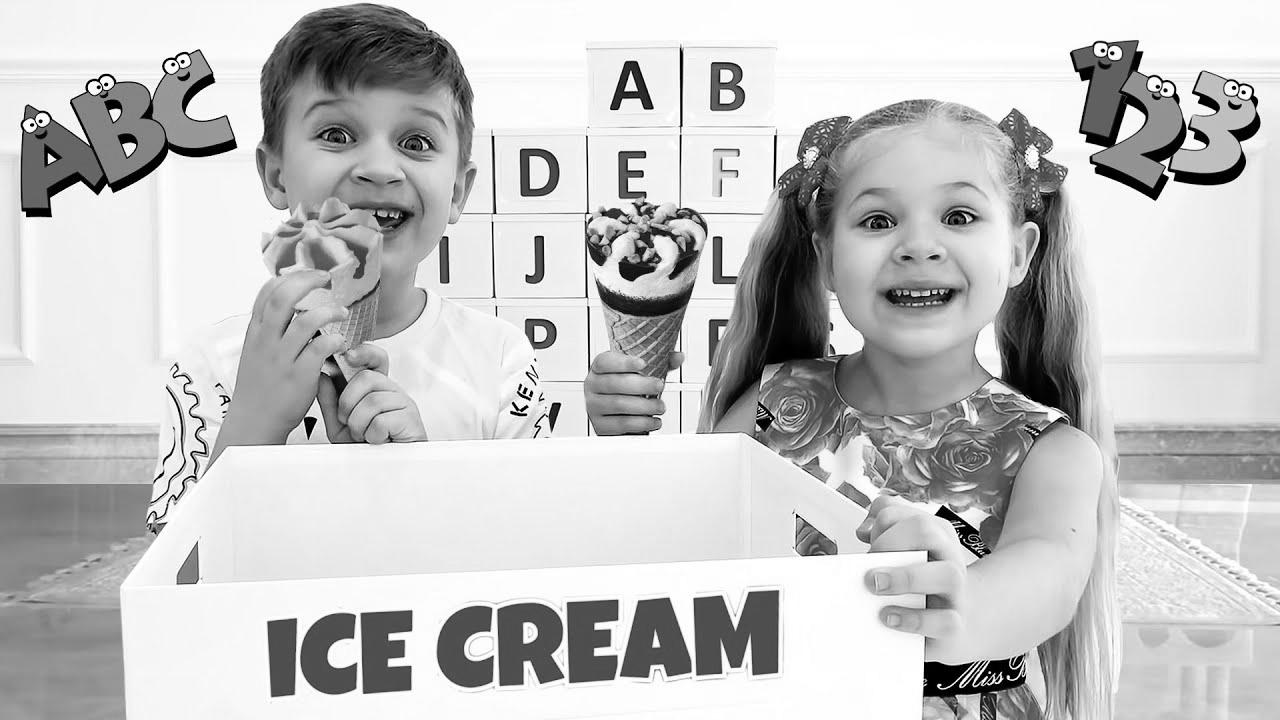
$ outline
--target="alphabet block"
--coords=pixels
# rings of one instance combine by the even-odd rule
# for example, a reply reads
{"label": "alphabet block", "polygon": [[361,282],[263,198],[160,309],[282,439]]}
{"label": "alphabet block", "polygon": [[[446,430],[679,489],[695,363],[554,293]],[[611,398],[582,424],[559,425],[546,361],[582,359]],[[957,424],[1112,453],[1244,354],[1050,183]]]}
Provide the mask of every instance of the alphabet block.
{"label": "alphabet block", "polygon": [[493,135],[490,129],[476,128],[474,132],[471,159],[477,166],[477,175],[463,213],[474,214],[491,214],[495,211],[494,202],[494,178]]}
{"label": "alphabet block", "polygon": [[661,416],[662,426],[651,434],[677,434],[681,432],[681,420],[682,414],[680,392],[673,390],[667,390],[660,395],[667,411]]}
{"label": "alphabet block", "polygon": [[774,179],[776,185],[777,179],[797,162],[797,153],[800,140],[804,130],[788,129],[779,129],[776,138],[776,153]]}
{"label": "alphabet block", "polygon": [[681,121],[680,106],[681,59],[679,43],[589,43],[587,47],[589,87],[588,123],[592,127],[678,127]]}
{"label": "alphabet block", "polygon": [[708,237],[698,263],[698,276],[693,293],[693,298],[710,298],[733,299],[738,275],[745,260],[751,237],[759,223],[761,215],[707,215]]}
{"label": "alphabet block", "polygon": [[735,47],[685,46],[683,53],[683,125],[687,127],[718,127],[729,126],[762,127],[772,125],[774,116],[776,48],[763,46]]}
{"label": "alphabet block", "polygon": [[584,361],[587,351],[587,335],[585,311],[581,305],[535,305],[499,304],[497,311],[498,317],[512,323],[523,330],[533,346],[537,358],[541,376],[546,380],[582,382],[586,374],[587,367]]}
{"label": "alphabet block", "polygon": [[684,353],[686,357],[681,369],[681,383],[705,383],[708,376],[715,351],[724,334],[731,314],[732,304],[725,301],[703,300],[691,302],[686,312],[682,332]]}
{"label": "alphabet block", "polygon": [[581,213],[586,211],[586,139],[583,129],[538,129],[534,130],[494,130],[495,204],[497,213]]}
{"label": "alphabet block", "polygon": [[757,214],[762,212],[774,185],[774,129],[746,128],[683,128],[682,133],[681,166],[681,192],[682,204],[704,213],[734,213]]}
{"label": "alphabet block", "polygon": [[[589,355],[583,372],[585,377],[585,369],[596,356],[610,349],[609,339],[607,333],[602,309],[598,301],[588,306],[588,329]],[[677,382],[678,374],[668,374],[667,383]],[[675,350],[681,350],[683,332],[676,342]]]}
{"label": "alphabet block", "polygon": [[592,128],[588,135],[588,203],[591,211],[601,206],[613,207],[644,197],[655,203],[679,201],[680,163],[680,141],[678,128],[658,128],[600,129]]}
{"label": "alphabet block", "polygon": [[548,412],[552,436],[557,438],[568,437],[586,437],[590,433],[581,378],[576,382],[548,382],[543,385],[549,405]]}
{"label": "alphabet block", "polygon": [[681,432],[687,434],[696,433],[699,423],[703,393],[699,392],[686,391],[681,393]]}
{"label": "alphabet block", "polygon": [[492,215],[463,215],[458,223],[448,225],[434,253],[417,267],[417,284],[451,298],[492,298],[494,294],[493,269]]}
{"label": "alphabet block", "polygon": [[496,295],[500,298],[521,298],[584,297],[585,258],[586,254],[584,242],[585,224],[582,215],[494,215],[494,239],[493,270]]}

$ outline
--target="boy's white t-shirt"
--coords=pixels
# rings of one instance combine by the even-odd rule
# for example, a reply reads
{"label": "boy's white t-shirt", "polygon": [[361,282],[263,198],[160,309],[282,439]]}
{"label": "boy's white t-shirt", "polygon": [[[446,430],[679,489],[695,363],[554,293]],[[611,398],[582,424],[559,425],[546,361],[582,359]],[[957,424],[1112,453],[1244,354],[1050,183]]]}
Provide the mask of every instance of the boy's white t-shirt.
{"label": "boy's white t-shirt", "polygon": [[[546,399],[541,387],[533,348],[524,334],[512,324],[428,292],[426,307],[415,322],[395,336],[369,341],[387,351],[389,376],[416,403],[429,441],[548,437],[550,433]],[[164,409],[159,436],[159,453],[147,515],[149,529],[166,522],[171,509],[203,473],[232,398],[249,315],[237,315],[215,324],[181,350],[165,370]],[[303,421],[288,435],[287,444],[329,442],[318,401],[314,401]]]}

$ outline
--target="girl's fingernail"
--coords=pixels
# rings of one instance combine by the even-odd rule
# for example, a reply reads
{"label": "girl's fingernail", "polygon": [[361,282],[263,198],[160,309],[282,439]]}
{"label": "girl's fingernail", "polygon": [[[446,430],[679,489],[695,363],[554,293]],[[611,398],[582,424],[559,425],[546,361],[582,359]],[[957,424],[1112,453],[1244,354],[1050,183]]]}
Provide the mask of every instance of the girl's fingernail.
{"label": "girl's fingernail", "polygon": [[885,624],[891,628],[896,628],[900,626],[902,621],[900,615],[896,613],[888,613],[885,617]]}
{"label": "girl's fingernail", "polygon": [[871,575],[873,590],[878,593],[888,590],[890,585],[890,579],[888,574],[884,572],[876,571],[871,573]]}
{"label": "girl's fingernail", "polygon": [[665,415],[666,411],[666,406],[664,402],[660,401],[659,402],[658,415]]}

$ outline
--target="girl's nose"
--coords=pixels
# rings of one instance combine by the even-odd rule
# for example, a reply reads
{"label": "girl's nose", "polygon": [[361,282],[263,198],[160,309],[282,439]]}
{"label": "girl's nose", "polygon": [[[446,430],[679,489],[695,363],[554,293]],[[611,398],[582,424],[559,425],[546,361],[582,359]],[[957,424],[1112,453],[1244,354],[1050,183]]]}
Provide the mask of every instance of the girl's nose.
{"label": "girl's nose", "polygon": [[369,143],[352,170],[352,177],[356,182],[380,185],[390,185],[404,181],[405,176],[400,164],[398,155],[392,149],[386,148],[378,143]]}
{"label": "girl's nose", "polygon": [[946,259],[946,251],[935,235],[926,228],[914,227],[907,227],[904,232],[900,234],[900,241],[894,252],[895,259],[899,262],[926,261],[939,262]]}

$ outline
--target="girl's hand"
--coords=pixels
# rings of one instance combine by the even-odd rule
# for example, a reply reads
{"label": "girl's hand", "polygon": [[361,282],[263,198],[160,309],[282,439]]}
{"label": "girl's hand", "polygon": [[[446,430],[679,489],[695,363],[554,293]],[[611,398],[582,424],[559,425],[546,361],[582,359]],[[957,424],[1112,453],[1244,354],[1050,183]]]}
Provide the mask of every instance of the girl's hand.
{"label": "girl's hand", "polygon": [[365,343],[346,352],[344,358],[353,368],[361,368],[351,379],[339,395],[331,378],[326,375],[321,379],[317,395],[330,443],[366,442],[371,444],[424,441],[428,439],[416,403],[387,376],[389,362],[385,349]]}
{"label": "girl's hand", "polygon": [[858,538],[871,544],[871,552],[926,550],[930,559],[925,563],[895,568],[877,568],[866,574],[866,585],[878,595],[889,596],[911,593],[926,595],[926,608],[922,610],[895,606],[885,607],[881,612],[881,620],[887,627],[926,636],[926,658],[930,659],[944,650],[950,650],[963,631],[962,621],[967,579],[966,561],[970,554],[960,542],[954,529],[949,522],[896,496],[880,495],[871,504],[867,518],[857,530]]}
{"label": "girl's hand", "polygon": [[[640,359],[612,350],[599,354],[592,362],[584,383],[585,404],[592,427],[598,435],[644,434],[660,428],[665,407],[659,396],[665,386],[665,379],[644,376],[638,372],[645,366]],[[673,371],[683,363],[684,353],[672,352],[669,366]]]}

